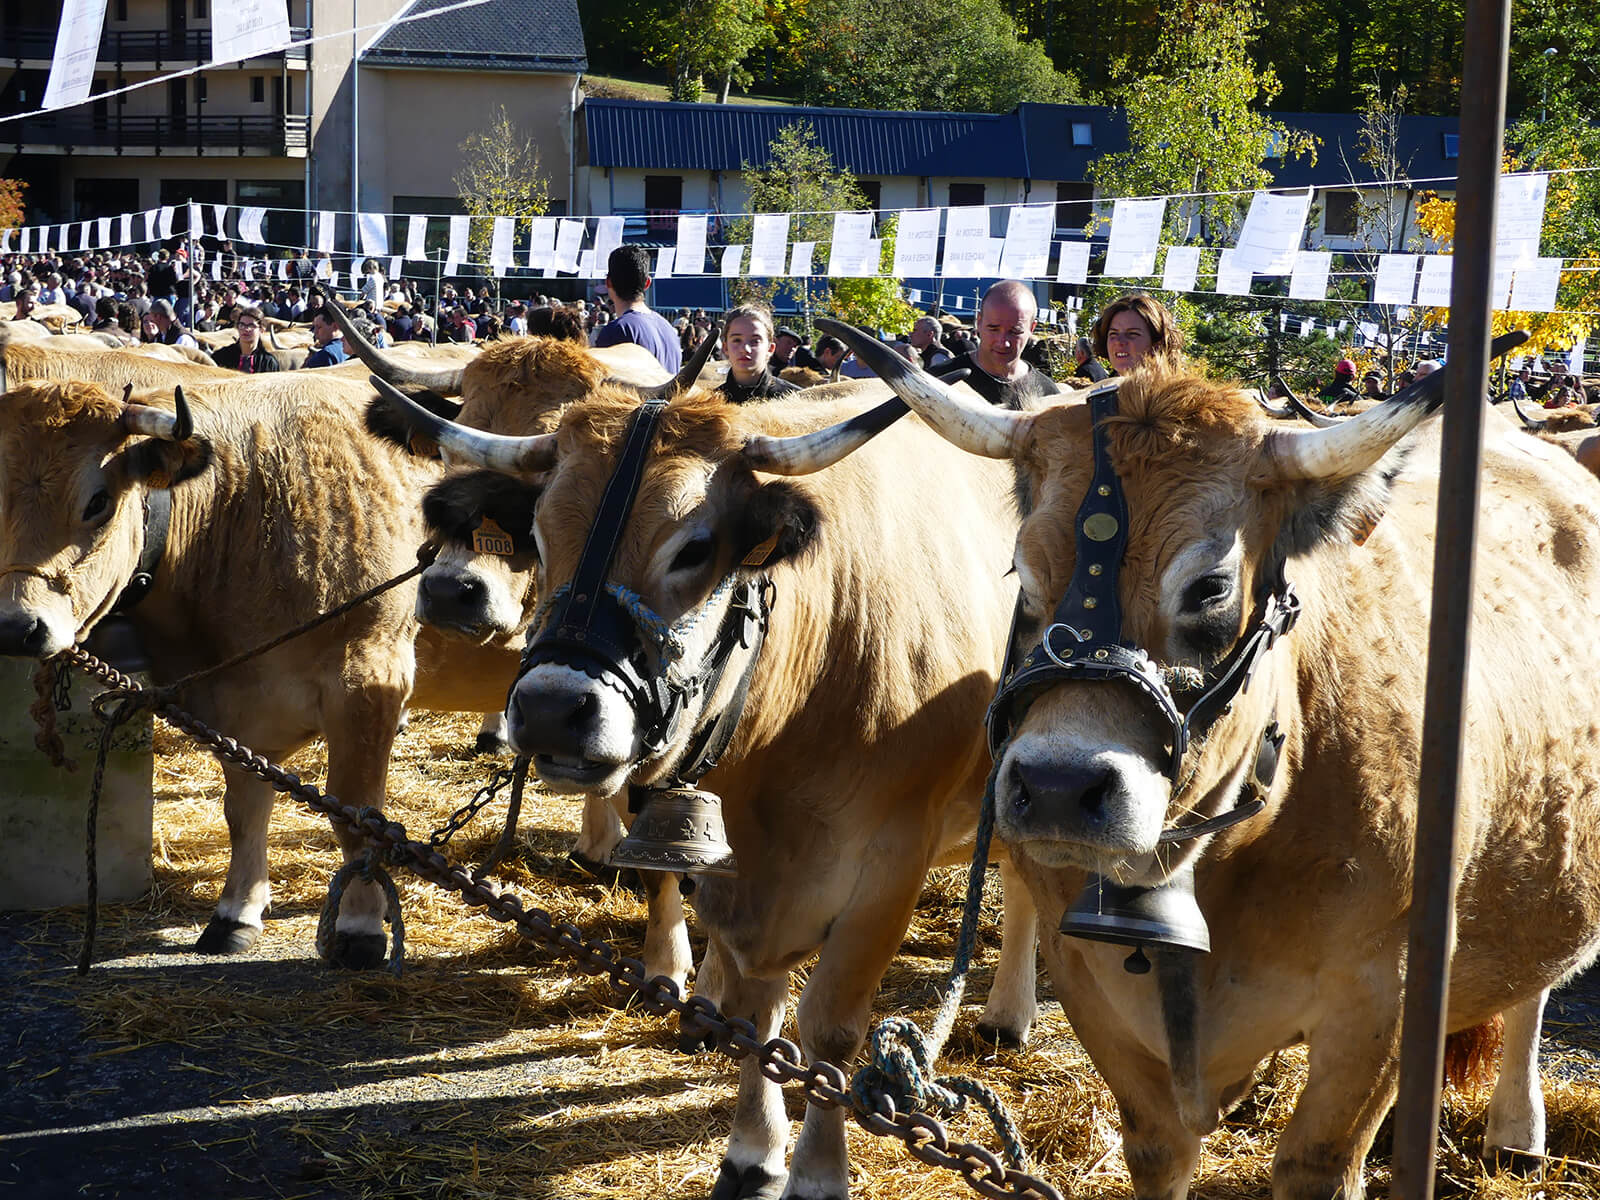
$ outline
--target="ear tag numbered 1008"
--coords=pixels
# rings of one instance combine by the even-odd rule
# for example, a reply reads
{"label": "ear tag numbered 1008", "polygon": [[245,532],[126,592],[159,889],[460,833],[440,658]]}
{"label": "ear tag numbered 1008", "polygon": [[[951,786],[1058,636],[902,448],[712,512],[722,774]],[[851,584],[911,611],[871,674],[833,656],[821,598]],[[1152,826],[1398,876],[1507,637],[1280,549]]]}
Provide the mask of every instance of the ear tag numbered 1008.
{"label": "ear tag numbered 1008", "polygon": [[491,518],[485,516],[473,532],[473,546],[475,553],[508,557],[514,555],[514,543],[510,535],[505,531]]}

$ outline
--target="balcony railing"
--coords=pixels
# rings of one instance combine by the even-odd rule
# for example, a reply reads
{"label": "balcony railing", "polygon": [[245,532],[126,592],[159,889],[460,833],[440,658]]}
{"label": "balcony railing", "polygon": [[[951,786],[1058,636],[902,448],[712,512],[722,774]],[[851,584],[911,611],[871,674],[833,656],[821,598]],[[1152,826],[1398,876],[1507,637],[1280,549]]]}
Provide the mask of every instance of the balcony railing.
{"label": "balcony railing", "polygon": [[[182,31],[159,30],[108,31],[103,35],[96,62],[111,65],[139,62],[199,64],[208,60],[211,53],[211,29],[187,29]],[[13,60],[19,65],[26,60],[53,60],[57,30],[52,27],[0,28],[0,57]],[[304,61],[307,52],[304,46],[284,52],[293,60]],[[304,40],[310,33],[304,27],[290,30],[294,40]]]}
{"label": "balcony railing", "polygon": [[19,153],[30,147],[57,146],[76,152],[101,153],[161,153],[172,148],[225,155],[261,150],[278,156],[308,147],[309,118],[303,115],[255,116],[100,116],[78,109],[35,116],[0,126],[0,144],[14,145]]}

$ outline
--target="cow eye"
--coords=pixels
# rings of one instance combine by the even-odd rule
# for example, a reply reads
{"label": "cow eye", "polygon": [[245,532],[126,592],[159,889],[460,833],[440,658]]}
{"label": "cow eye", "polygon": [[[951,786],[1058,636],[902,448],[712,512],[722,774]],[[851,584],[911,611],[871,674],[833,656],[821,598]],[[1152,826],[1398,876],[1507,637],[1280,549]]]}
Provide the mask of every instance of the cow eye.
{"label": "cow eye", "polygon": [[704,565],[711,559],[715,543],[710,534],[694,538],[680,548],[669,569],[672,573],[695,569]]}
{"label": "cow eye", "polygon": [[1181,602],[1184,613],[1199,613],[1213,608],[1230,597],[1233,589],[1232,579],[1225,573],[1212,573],[1195,580],[1185,590]]}
{"label": "cow eye", "polygon": [[93,495],[87,504],[81,519],[86,522],[93,521],[108,512],[110,505],[110,495],[104,490],[100,490]]}

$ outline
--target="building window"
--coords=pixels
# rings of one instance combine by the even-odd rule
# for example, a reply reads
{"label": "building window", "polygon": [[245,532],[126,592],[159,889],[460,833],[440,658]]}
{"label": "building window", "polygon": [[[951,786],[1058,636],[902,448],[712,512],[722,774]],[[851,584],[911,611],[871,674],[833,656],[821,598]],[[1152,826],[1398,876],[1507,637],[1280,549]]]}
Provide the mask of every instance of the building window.
{"label": "building window", "polygon": [[1071,144],[1076,147],[1087,147],[1093,145],[1092,122],[1072,122],[1071,127]]}
{"label": "building window", "polygon": [[209,15],[209,0],[195,0],[194,7],[194,14],[197,19],[206,19]]}
{"label": "building window", "polygon": [[1443,143],[1443,157],[1448,160],[1459,159],[1459,134],[1444,133],[1442,137]]}
{"label": "building window", "polygon": [[261,76],[251,76],[250,81],[250,102],[256,104],[265,103],[265,78]]}
{"label": "building window", "polygon": [[116,0],[113,11],[115,20],[121,22],[126,22],[128,19],[128,7],[127,0]]}
{"label": "building window", "polygon": [[1357,235],[1358,219],[1357,193],[1353,191],[1332,191],[1325,193],[1324,232],[1327,237],[1353,237]]}
{"label": "building window", "polygon": [[877,180],[857,179],[856,184],[866,201],[866,207],[870,209],[876,214],[881,207],[882,182]]}
{"label": "building window", "polygon": [[978,206],[985,204],[985,185],[981,183],[959,183],[953,182],[949,184],[948,203],[949,207]]}
{"label": "building window", "polygon": [[1057,198],[1055,223],[1057,232],[1076,233],[1081,234],[1093,216],[1093,185],[1086,182],[1058,182],[1057,187]]}
{"label": "building window", "polygon": [[675,238],[677,214],[681,211],[683,199],[683,178],[679,175],[645,175],[644,180],[644,206],[646,214],[646,228],[650,238],[669,237]]}

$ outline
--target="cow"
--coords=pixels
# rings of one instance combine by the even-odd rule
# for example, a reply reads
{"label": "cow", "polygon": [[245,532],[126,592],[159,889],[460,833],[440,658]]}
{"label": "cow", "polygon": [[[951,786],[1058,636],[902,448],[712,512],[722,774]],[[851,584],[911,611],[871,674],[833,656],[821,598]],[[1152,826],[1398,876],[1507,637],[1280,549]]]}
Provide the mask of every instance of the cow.
{"label": "cow", "polygon": [[[995,682],[1015,591],[1004,553],[1016,530],[1007,471],[960,454],[915,419],[892,424],[902,411],[874,381],[857,381],[845,396],[792,395],[763,405],[731,406],[717,393],[684,391],[668,403],[631,512],[621,524],[606,588],[630,601],[666,643],[640,637],[632,668],[665,685],[725,663],[721,681],[687,697],[677,726],[659,743],[607,674],[541,661],[518,679],[507,708],[512,741],[553,791],[603,796],[673,778],[745,684],[748,700],[727,750],[700,785],[721,797],[737,878],[698,874],[692,900],[720,959],[722,1010],[754,1021],[758,1041],[776,1037],[785,1012],[789,972],[816,954],[796,1014],[806,1054],[844,1063],[861,1048],[876,987],[902,939],[928,868],[968,856],[988,765],[977,722]],[[566,409],[553,433],[505,439],[453,426],[413,405],[409,418],[453,457],[511,474],[538,493],[532,516],[542,603],[568,587],[639,400],[633,393],[604,385]],[[732,1132],[713,1197],[847,1196],[844,1113],[808,1107],[786,1182],[787,1127],[779,1088],[746,1058]],[[1004,954],[984,1022],[1009,1027],[1019,1041],[1033,1015],[1033,912],[1008,894]],[[749,610],[731,601],[771,585],[764,642],[742,634]]]}
{"label": "cow", "polygon": [[[1437,374],[1331,429],[1275,428],[1235,387],[1153,369],[1117,382],[1116,410],[1100,426],[1126,502],[1125,530],[1078,521],[1093,467],[1090,407],[1081,395],[1035,413],[1009,413],[971,403],[851,330],[840,335],[942,434],[975,455],[1014,463],[1023,516],[1014,557],[1022,592],[1014,652],[1049,641],[1057,656],[1077,654],[1076,614],[1057,611],[1087,547],[1103,534],[1126,535],[1118,585],[1122,642],[1151,656],[1144,686],[1053,674],[1014,707],[996,772],[997,835],[1009,844],[1045,921],[1075,904],[1092,872],[1126,885],[1167,885],[1191,872],[1212,951],[1161,950],[1163,970],[1143,977],[1124,970],[1129,948],[1046,932],[1042,946],[1057,997],[1120,1106],[1125,1160],[1140,1200],[1186,1196],[1204,1136],[1245,1094],[1262,1059],[1295,1042],[1309,1046],[1309,1079],[1275,1151],[1272,1191],[1277,1200],[1362,1196],[1364,1157],[1396,1094],[1438,483],[1437,426],[1417,428],[1442,397]],[[1600,600],[1600,485],[1567,457],[1490,421],[1485,456],[1459,833],[1460,878],[1447,1027],[1462,1032],[1504,1013],[1506,1061],[1488,1106],[1487,1148],[1543,1153],[1544,1120],[1535,1059],[1547,992],[1594,957],[1600,920],[1600,739],[1591,690],[1600,657],[1587,628]],[[1300,600],[1299,622],[1256,662],[1253,679],[1183,752],[1170,717],[1153,702],[1158,674],[1192,716],[1236,650],[1247,651],[1283,596],[1284,579]],[[1164,841],[1164,827],[1220,815],[1253,790],[1266,810],[1205,837]],[[1283,739],[1275,775],[1256,771],[1273,728]],[[1528,613],[1578,614],[1527,638]],[[1193,996],[1163,1012],[1163,981],[1176,978]],[[1082,653],[1112,653],[1093,638]]]}
{"label": "cow", "polygon": [[[12,387],[0,407],[0,653],[44,659],[82,640],[118,603],[136,572],[149,574],[149,594],[127,614],[154,662],[156,683],[167,683],[240,653],[411,567],[422,542],[421,496],[440,471],[362,435],[368,385],[311,375],[203,381],[170,411],[153,391],[126,403],[93,382],[35,380]],[[395,724],[406,701],[451,711],[492,711],[501,706],[517,657],[505,645],[448,646],[436,632],[418,629],[409,596],[399,587],[262,656],[181,690],[177,701],[202,719],[273,758],[282,758],[320,734],[328,743],[328,789],[348,804],[381,806]],[[233,851],[217,909],[195,946],[203,953],[239,953],[256,943],[270,900],[265,846],[274,791],[255,777],[226,766],[225,810]],[[359,882],[346,891],[327,958],[352,968],[375,965],[384,959],[383,897],[376,885]],[[347,860],[364,850],[360,834],[335,826]],[[168,500],[170,517],[153,518]]]}

